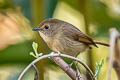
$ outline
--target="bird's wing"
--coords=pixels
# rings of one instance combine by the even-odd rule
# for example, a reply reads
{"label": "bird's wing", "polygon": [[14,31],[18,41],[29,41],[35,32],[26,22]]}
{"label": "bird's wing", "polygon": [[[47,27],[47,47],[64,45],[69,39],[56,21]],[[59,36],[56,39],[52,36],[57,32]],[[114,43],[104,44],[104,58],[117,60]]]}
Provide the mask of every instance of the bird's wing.
{"label": "bird's wing", "polygon": [[63,28],[64,35],[65,35],[70,38],[76,41],[82,42],[86,44],[90,44],[96,46],[97,48],[97,46],[93,40],[88,36],[75,27],[73,25],[71,28],[65,29]]}
{"label": "bird's wing", "polygon": [[80,33],[76,35],[80,36],[79,37],[79,41],[85,43],[91,44],[97,47],[98,47],[94,41],[88,36],[82,32],[80,30]]}

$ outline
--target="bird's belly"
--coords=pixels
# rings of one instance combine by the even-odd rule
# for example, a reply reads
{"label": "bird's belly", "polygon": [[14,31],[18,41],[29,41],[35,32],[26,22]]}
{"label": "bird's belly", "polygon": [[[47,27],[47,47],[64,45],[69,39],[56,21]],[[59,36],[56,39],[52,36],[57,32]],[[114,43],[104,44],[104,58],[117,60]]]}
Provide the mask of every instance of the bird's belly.
{"label": "bird's belly", "polygon": [[77,56],[80,52],[84,51],[87,47],[88,46],[83,43],[78,42],[70,39],[57,39],[55,40],[54,41],[52,47],[53,50],[56,51],[60,51],[62,53],[67,54],[73,56]]}

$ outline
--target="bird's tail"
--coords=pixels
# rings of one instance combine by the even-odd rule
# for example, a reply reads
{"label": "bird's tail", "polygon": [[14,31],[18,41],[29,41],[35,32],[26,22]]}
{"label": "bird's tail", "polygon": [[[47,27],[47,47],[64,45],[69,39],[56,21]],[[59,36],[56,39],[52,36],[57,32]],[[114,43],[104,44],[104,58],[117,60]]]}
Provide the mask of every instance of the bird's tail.
{"label": "bird's tail", "polygon": [[94,40],[95,45],[96,44],[105,45],[103,46],[108,46],[109,47],[110,46],[109,43],[102,42],[100,41]]}

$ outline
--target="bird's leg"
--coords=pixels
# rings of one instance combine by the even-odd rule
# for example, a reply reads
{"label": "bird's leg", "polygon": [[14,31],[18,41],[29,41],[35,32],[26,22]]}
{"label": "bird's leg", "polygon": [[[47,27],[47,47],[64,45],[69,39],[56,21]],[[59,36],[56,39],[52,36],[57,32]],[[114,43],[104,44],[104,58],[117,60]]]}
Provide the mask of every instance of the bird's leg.
{"label": "bird's leg", "polygon": [[[73,62],[69,64],[69,67],[72,67],[73,64],[75,64],[75,61],[71,61]],[[77,56],[81,53],[79,53],[73,57],[77,58]]]}
{"label": "bird's leg", "polygon": [[81,77],[80,72],[78,65],[78,63],[75,63],[76,69],[76,80],[80,80]]}
{"label": "bird's leg", "polygon": [[69,63],[69,68],[71,68],[73,64],[75,64],[76,70],[76,80],[80,80],[81,77],[80,72],[78,65],[78,61],[77,64],[74,60],[70,65]]}
{"label": "bird's leg", "polygon": [[67,68],[66,66],[65,72],[70,68],[71,68],[74,63],[74,61],[71,62],[73,63],[68,64]]}
{"label": "bird's leg", "polygon": [[[76,61],[72,61],[72,64],[71,62],[69,66],[72,67],[72,66],[75,62]],[[78,52],[78,54],[74,56],[76,59],[79,54]]]}
{"label": "bird's leg", "polygon": [[[76,70],[76,80],[80,80],[81,76],[80,74],[80,70],[78,66],[78,61],[76,64],[75,62]],[[78,54],[74,56],[77,58],[77,56],[81,53],[78,53]]]}
{"label": "bird's leg", "polygon": [[69,68],[70,66],[71,68],[74,63],[74,61],[73,61],[69,64]]}
{"label": "bird's leg", "polygon": [[[75,61],[73,61],[69,64],[69,68],[71,68],[74,63],[75,65]],[[79,53],[78,54],[74,56],[76,59]],[[76,69],[77,69],[77,68],[76,67]]]}

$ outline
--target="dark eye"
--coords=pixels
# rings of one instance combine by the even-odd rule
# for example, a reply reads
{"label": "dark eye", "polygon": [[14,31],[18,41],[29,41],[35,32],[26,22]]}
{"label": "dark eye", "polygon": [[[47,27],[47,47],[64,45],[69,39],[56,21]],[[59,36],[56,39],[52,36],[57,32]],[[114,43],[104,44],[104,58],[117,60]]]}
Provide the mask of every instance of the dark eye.
{"label": "dark eye", "polygon": [[49,29],[49,25],[45,25],[44,29],[45,27],[45,29]]}

